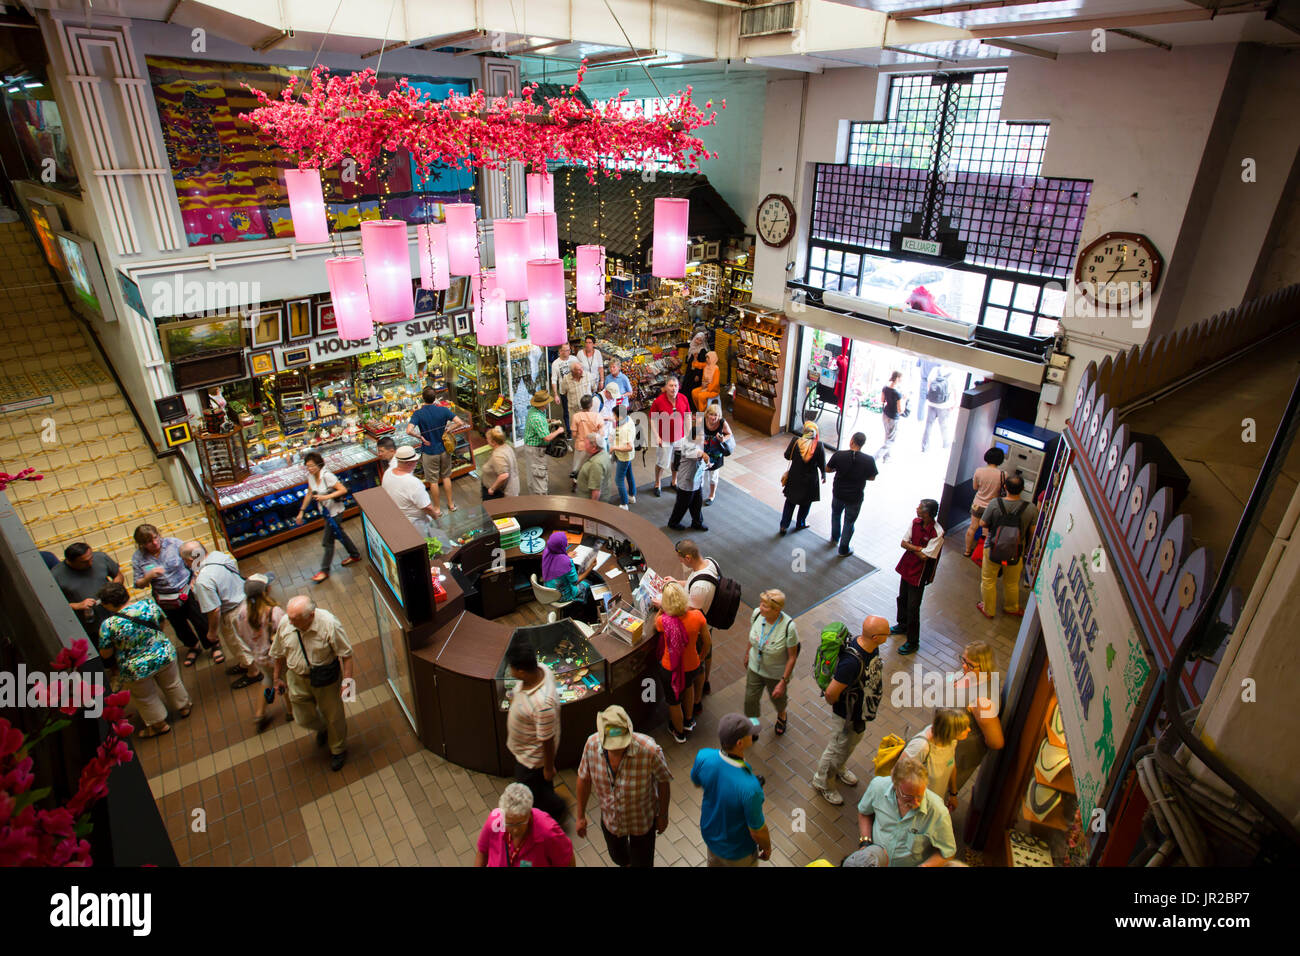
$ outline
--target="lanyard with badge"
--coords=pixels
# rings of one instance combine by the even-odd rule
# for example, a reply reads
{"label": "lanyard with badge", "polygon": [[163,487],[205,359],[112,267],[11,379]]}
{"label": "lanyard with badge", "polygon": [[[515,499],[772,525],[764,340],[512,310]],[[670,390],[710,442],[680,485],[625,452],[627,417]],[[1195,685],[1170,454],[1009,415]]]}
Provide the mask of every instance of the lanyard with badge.
{"label": "lanyard with badge", "polygon": [[778,619],[765,628],[760,625],[760,636],[757,646],[758,654],[762,654],[766,645],[774,632],[776,626],[782,623],[784,616],[784,612]]}

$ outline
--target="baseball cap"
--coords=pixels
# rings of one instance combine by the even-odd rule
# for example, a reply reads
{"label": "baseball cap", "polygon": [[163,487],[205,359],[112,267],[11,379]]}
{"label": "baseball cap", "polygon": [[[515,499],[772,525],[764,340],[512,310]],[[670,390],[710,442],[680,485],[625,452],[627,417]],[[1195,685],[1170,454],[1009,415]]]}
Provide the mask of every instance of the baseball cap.
{"label": "baseball cap", "polygon": [[605,390],[611,399],[619,399],[621,396],[621,388],[617,382],[608,382],[605,387]]}
{"label": "baseball cap", "polygon": [[598,713],[596,719],[597,732],[599,736],[601,747],[606,750],[623,749],[630,745],[633,728],[629,715],[621,706],[613,705]]}
{"label": "baseball cap", "polygon": [[414,447],[407,445],[399,447],[395,455],[395,459],[403,462],[416,461],[419,456]]}
{"label": "baseball cap", "polygon": [[257,597],[264,593],[269,585],[276,579],[276,575],[272,572],[252,574],[245,579],[244,588],[246,597]]}
{"label": "baseball cap", "polygon": [[731,713],[723,716],[719,721],[718,730],[720,742],[724,750],[731,750],[738,741],[745,737],[756,736],[759,731],[758,726],[743,714]]}

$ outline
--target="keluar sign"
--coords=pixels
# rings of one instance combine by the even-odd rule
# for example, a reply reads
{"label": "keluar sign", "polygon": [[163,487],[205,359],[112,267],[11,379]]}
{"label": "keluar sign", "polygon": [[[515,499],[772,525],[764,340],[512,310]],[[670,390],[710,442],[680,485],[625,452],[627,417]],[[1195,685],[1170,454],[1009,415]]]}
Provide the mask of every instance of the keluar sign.
{"label": "keluar sign", "polygon": [[1118,756],[1124,752],[1152,681],[1152,659],[1115,569],[1100,555],[1104,540],[1072,469],[1066,472],[1034,588],[1055,689],[1059,702],[1082,821],[1087,831],[1094,809],[1104,805],[1118,774]]}

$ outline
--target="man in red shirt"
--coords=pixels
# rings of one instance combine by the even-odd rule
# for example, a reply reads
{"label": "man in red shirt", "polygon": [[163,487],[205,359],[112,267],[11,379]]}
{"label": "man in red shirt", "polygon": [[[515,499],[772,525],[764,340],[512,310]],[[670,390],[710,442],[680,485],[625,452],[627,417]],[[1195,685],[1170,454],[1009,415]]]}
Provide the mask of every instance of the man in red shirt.
{"label": "man in red shirt", "polygon": [[919,646],[919,615],[924,588],[932,580],[943,541],[944,530],[935,521],[939,505],[934,499],[921,499],[907,536],[902,539],[901,545],[905,552],[895,569],[900,576],[900,587],[897,602],[897,621],[890,634],[907,634],[906,642],[898,649],[901,655],[915,654]]}
{"label": "man in red shirt", "polygon": [[654,497],[661,497],[660,482],[663,471],[670,471],[670,487],[675,487],[676,476],[672,471],[672,454],[676,447],[686,436],[691,417],[691,407],[685,395],[680,393],[680,383],[677,375],[669,375],[665,381],[662,392],[651,405],[650,414],[652,430],[656,437],[658,447],[655,470]]}

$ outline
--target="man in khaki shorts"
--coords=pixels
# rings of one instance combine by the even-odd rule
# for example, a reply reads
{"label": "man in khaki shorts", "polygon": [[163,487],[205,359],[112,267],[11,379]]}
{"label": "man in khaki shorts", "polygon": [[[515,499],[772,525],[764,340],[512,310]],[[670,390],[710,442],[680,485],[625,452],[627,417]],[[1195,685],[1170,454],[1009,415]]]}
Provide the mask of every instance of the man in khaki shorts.
{"label": "man in khaki shorts", "polygon": [[417,449],[422,461],[425,480],[428,484],[434,507],[433,517],[441,518],[439,482],[446,495],[449,511],[457,510],[452,493],[451,476],[453,458],[443,447],[443,438],[446,427],[462,428],[466,425],[451,408],[436,404],[437,393],[433,388],[427,387],[422,392],[423,405],[414,412],[406,428],[407,434],[421,439],[422,443]]}

